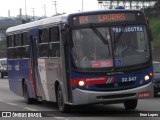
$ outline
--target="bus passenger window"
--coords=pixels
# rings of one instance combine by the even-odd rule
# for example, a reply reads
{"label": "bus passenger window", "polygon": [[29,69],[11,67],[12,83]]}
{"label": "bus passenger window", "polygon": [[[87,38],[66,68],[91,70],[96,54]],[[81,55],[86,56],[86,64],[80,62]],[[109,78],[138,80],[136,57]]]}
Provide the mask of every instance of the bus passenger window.
{"label": "bus passenger window", "polygon": [[40,34],[39,39],[39,43],[48,43],[49,37],[49,35],[48,28],[44,28],[46,29],[41,29],[39,32],[39,36]]}
{"label": "bus passenger window", "polygon": [[30,58],[29,53],[29,46],[26,46],[21,48],[21,52],[22,58]]}
{"label": "bus passenger window", "polygon": [[55,26],[50,28],[49,29],[49,35],[50,41],[49,39],[50,42],[59,41],[59,28]]}
{"label": "bus passenger window", "polygon": [[14,36],[15,46],[21,46],[21,34],[15,34]]}
{"label": "bus passenger window", "polygon": [[21,47],[16,47],[18,48],[14,48],[15,52],[15,54],[14,58],[20,59],[23,53],[22,54]]}
{"label": "bus passenger window", "polygon": [[15,36],[11,35],[7,37],[7,47],[13,47],[14,45],[14,37]]}
{"label": "bus passenger window", "polygon": [[60,43],[50,43],[50,57],[60,57]]}
{"label": "bus passenger window", "polygon": [[42,44],[40,45],[39,46],[39,57],[48,57],[49,54],[48,49],[49,51],[48,44]]}
{"label": "bus passenger window", "polygon": [[7,52],[8,59],[13,59],[15,55],[14,54],[14,49],[13,48],[9,48],[8,47]]}
{"label": "bus passenger window", "polygon": [[29,32],[25,32],[23,33],[22,34],[22,45],[28,45],[29,44],[28,33]]}

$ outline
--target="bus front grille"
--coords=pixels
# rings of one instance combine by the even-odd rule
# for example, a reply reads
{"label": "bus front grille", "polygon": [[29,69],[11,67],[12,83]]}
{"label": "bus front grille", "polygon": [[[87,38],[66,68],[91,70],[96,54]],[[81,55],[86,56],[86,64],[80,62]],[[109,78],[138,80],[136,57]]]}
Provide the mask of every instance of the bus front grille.
{"label": "bus front grille", "polygon": [[130,93],[128,94],[121,94],[113,95],[101,96],[97,96],[97,99],[109,99],[120,98],[131,97],[136,95],[136,93]]}

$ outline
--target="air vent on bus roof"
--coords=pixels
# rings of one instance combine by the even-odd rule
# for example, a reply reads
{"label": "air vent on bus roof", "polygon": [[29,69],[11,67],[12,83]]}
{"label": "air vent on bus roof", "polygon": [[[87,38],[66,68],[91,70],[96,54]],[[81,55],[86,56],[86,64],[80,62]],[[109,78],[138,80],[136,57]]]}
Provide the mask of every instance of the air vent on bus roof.
{"label": "air vent on bus roof", "polygon": [[114,9],[126,9],[122,6],[118,6]]}

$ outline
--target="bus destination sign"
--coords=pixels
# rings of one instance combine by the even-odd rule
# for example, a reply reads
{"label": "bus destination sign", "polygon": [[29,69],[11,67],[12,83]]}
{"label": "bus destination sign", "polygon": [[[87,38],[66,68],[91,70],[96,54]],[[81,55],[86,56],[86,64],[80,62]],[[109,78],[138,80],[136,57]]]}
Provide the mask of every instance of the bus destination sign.
{"label": "bus destination sign", "polygon": [[73,25],[76,26],[83,25],[91,23],[108,23],[115,22],[130,21],[135,21],[136,19],[135,13],[108,13],[104,14],[90,15],[79,16],[73,17]]}

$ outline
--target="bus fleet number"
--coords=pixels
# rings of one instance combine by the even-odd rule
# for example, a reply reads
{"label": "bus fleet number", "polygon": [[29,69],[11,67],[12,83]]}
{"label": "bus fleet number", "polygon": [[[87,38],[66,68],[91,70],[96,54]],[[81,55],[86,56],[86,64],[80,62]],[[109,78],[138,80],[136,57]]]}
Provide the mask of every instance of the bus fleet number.
{"label": "bus fleet number", "polygon": [[122,82],[129,82],[136,81],[137,77],[127,77],[129,78],[126,77],[124,78],[122,78]]}

